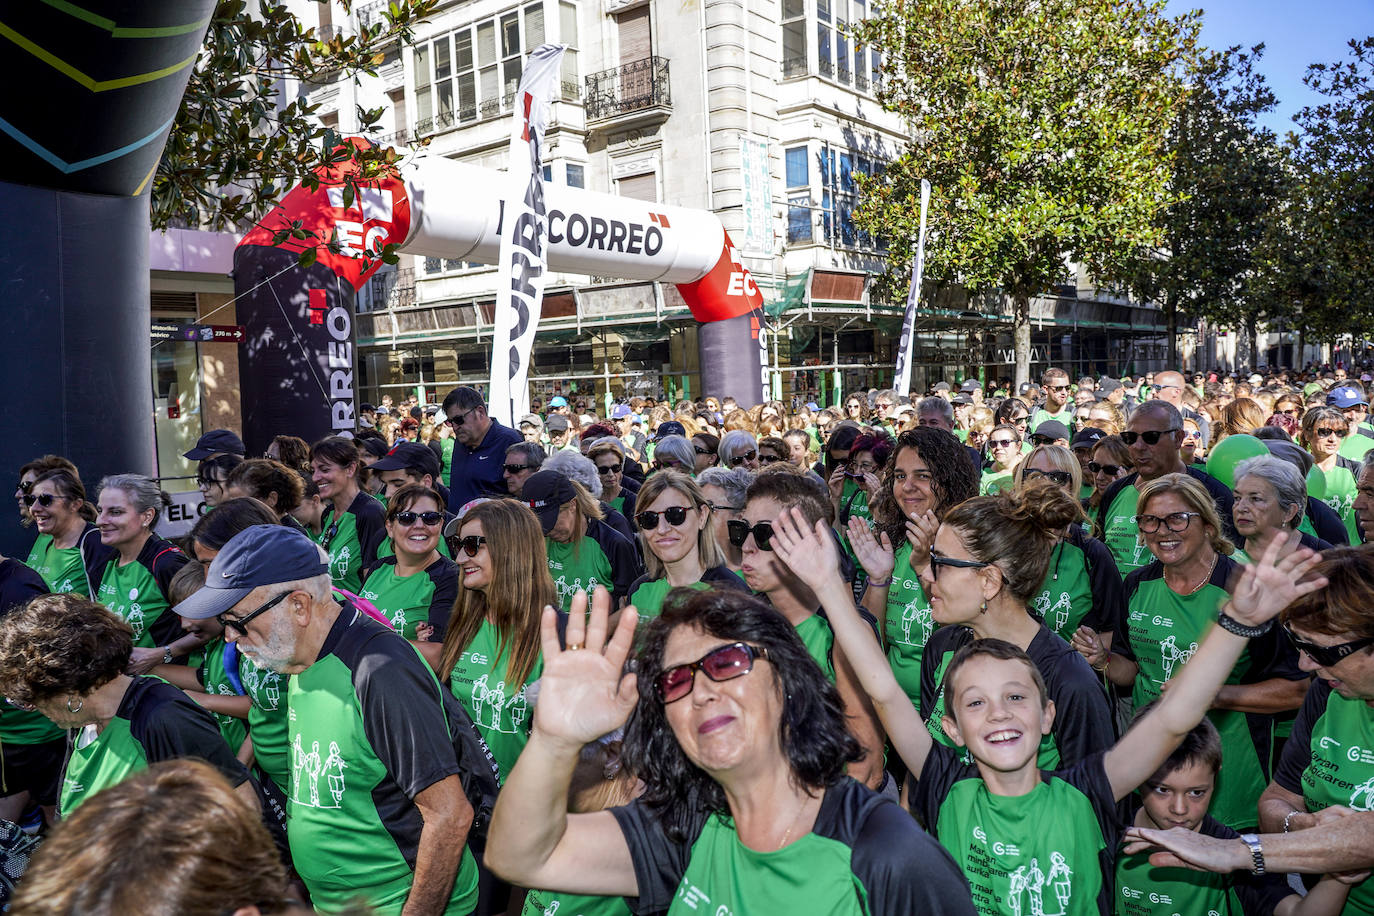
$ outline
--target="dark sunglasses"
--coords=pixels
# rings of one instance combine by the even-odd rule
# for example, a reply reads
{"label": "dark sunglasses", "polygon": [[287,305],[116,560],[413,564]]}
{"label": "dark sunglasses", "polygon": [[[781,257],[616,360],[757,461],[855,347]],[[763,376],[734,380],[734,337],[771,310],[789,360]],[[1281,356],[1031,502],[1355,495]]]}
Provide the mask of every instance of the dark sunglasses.
{"label": "dark sunglasses", "polygon": [[760,455],[758,461],[759,459],[760,464],[769,465],[776,463],[782,462],[786,459],[773,455]]}
{"label": "dark sunglasses", "polygon": [[987,444],[993,448],[1007,448],[1017,444],[1017,440],[1011,439],[990,439]]}
{"label": "dark sunglasses", "polygon": [[417,513],[413,511],[400,511],[394,517],[394,521],[403,526],[412,526],[418,520],[428,527],[432,527],[441,523],[444,518],[443,513],[436,511],[429,511]]}
{"label": "dark sunglasses", "polygon": [[638,513],[635,517],[636,523],[642,530],[649,531],[657,530],[660,515],[665,518],[670,526],[680,526],[686,521],[688,509],[686,507],[674,506],[666,509],[661,512],[649,510]]}
{"label": "dark sunglasses", "polygon": [[1048,471],[1028,468],[1023,471],[1023,480],[1030,480],[1043,477],[1048,479],[1061,486],[1068,486],[1072,481],[1072,477],[1070,473],[1058,470]]}
{"label": "dark sunglasses", "polygon": [[694,686],[696,671],[702,671],[712,681],[721,682],[749,674],[757,658],[769,659],[767,649],[740,642],[713,649],[695,662],[673,666],[663,671],[655,681],[661,701],[666,704],[674,702],[690,694]]}
{"label": "dark sunglasses", "polygon": [[469,557],[475,557],[481,546],[487,543],[487,539],[483,536],[470,535],[465,537],[454,539],[453,544],[460,549]]}
{"label": "dark sunglasses", "polygon": [[1349,434],[1349,430],[1338,430],[1327,427],[1320,427],[1315,430],[1316,437],[1323,438],[1334,435],[1340,438],[1346,438]]}
{"label": "dark sunglasses", "polygon": [[22,493],[28,493],[31,489],[33,485],[34,481],[25,481],[21,480],[18,485],[17,489]]}
{"label": "dark sunglasses", "polygon": [[666,469],[679,470],[683,467],[680,462],[671,459],[665,461],[655,460],[652,464],[653,469],[657,471]]}
{"label": "dark sunglasses", "polygon": [[504,464],[503,469],[506,473],[513,474],[518,474],[526,470],[538,470],[538,466],[523,464]]}
{"label": "dark sunglasses", "polygon": [[1033,445],[1040,446],[1052,445],[1056,440],[1055,438],[1045,435],[1033,434],[1030,438]]}
{"label": "dark sunglasses", "polygon": [[1110,476],[1114,477],[1123,469],[1122,466],[1111,464],[1101,464],[1091,460],[1087,465],[1090,472],[1095,474],[1100,473],[1105,473]]}
{"label": "dark sunglasses", "polygon": [[713,511],[743,511],[744,507],[742,506],[735,506],[727,504],[721,504],[707,503],[709,509]]}
{"label": "dark sunglasses", "polygon": [[236,632],[241,636],[248,635],[247,626],[252,620],[274,607],[293,592],[288,591],[280,594],[247,615],[240,618],[231,617],[226,613],[219,614],[216,618],[226,631]]}
{"label": "dark sunglasses", "polygon": [[1291,628],[1285,626],[1284,628],[1290,640],[1298,651],[1305,654],[1320,667],[1333,667],[1346,657],[1374,644],[1374,637],[1368,637],[1330,646],[1322,646],[1301,638],[1295,634]]}
{"label": "dark sunglasses", "polygon": [[[608,466],[597,466],[597,475],[604,476],[621,473],[622,469],[621,465],[612,465]],[[507,466],[508,471],[511,466]]]}
{"label": "dark sunglasses", "polygon": [[938,554],[931,547],[930,552],[931,575],[932,579],[938,579],[939,567],[944,566],[956,568],[977,569],[985,568],[992,564],[973,560],[966,560],[948,557]]}
{"label": "dark sunglasses", "polygon": [[694,446],[694,452],[699,455],[712,455],[716,454],[714,451],[708,448],[700,446]]}
{"label": "dark sunglasses", "polygon": [[461,426],[465,423],[466,417],[478,408],[473,408],[469,410],[447,418],[445,422],[450,426],[455,428]]}
{"label": "dark sunglasses", "polygon": [[1143,439],[1146,444],[1152,446],[1156,445],[1162,437],[1176,431],[1180,431],[1180,428],[1171,428],[1161,431],[1150,431],[1142,432],[1128,431],[1121,433],[1121,437],[1124,443],[1128,446],[1134,445],[1137,440]]}
{"label": "dark sunglasses", "polygon": [[67,498],[60,495],[49,493],[40,494],[26,493],[22,497],[22,501],[26,507],[31,507],[36,503],[42,507],[46,508],[51,506],[54,501]]}
{"label": "dark sunglasses", "polygon": [[770,522],[760,522],[750,527],[748,520],[736,519],[727,521],[727,533],[729,542],[736,547],[742,547],[752,532],[758,550],[771,551],[771,539],[774,534],[774,530]]}
{"label": "dark sunglasses", "polygon": [[1178,533],[1187,529],[1193,517],[1200,518],[1202,514],[1195,512],[1176,512],[1163,517],[1148,515],[1136,515],[1135,520],[1140,531],[1147,533],[1154,533],[1159,530],[1161,523],[1171,532]]}
{"label": "dark sunglasses", "polygon": [[1047,386],[1048,390],[1057,391],[1067,391],[1071,386],[1068,384],[1061,385],[1053,385]]}
{"label": "dark sunglasses", "polygon": [[750,451],[731,458],[728,463],[733,467],[738,467],[749,461],[754,461],[757,457],[757,451]]}

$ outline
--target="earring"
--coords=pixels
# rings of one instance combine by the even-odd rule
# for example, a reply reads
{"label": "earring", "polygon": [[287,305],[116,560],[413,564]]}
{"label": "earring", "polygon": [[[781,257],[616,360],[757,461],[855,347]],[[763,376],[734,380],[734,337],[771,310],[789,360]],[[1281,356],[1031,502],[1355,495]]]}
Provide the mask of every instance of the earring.
{"label": "earring", "polygon": [[980,606],[980,613],[985,613],[987,610],[987,602],[983,601]]}
{"label": "earring", "polygon": [[74,707],[72,701],[73,698],[69,697],[66,703],[66,707],[69,712],[75,714],[80,712],[84,706],[84,700],[76,697],[76,704]]}

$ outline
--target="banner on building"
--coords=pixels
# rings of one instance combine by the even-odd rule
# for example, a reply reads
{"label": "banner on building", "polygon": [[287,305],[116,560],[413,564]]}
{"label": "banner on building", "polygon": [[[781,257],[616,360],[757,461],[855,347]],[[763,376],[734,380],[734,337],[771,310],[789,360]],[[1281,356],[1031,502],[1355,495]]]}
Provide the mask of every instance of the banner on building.
{"label": "banner on building", "polygon": [[769,257],[773,254],[774,233],[772,209],[772,181],[768,141],[740,137],[740,166],[742,195],[743,227],[740,248],[749,255]]}
{"label": "banner on building", "polygon": [[895,389],[900,396],[909,396],[914,352],[914,329],[923,277],[927,211],[931,188],[929,181],[922,178],[919,229],[914,249],[912,281],[907,300],[895,369]]}
{"label": "banner on building", "polygon": [[509,183],[501,218],[498,280],[488,410],[492,417],[511,427],[529,410],[528,373],[541,310],[547,264],[548,220],[542,173],[542,145],[550,105],[559,77],[564,45],[542,45],[531,52],[525,64],[517,97],[510,143]]}

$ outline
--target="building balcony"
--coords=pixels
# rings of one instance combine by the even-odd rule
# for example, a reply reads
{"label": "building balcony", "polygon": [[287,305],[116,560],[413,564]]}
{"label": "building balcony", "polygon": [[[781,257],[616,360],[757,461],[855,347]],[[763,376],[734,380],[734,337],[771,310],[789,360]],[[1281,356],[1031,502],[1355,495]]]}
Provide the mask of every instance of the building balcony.
{"label": "building balcony", "polygon": [[663,58],[653,56],[589,75],[585,80],[585,115],[589,129],[604,130],[651,126],[665,121],[672,111],[669,70],[669,62]]}

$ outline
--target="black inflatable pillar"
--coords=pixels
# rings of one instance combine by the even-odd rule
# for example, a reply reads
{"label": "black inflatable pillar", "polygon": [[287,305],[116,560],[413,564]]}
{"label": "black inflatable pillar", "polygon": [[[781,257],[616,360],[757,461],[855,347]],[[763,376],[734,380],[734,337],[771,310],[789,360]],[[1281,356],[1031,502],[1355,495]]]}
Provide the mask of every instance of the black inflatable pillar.
{"label": "black inflatable pillar", "polygon": [[703,388],[702,396],[734,397],[741,408],[747,409],[767,399],[763,374],[765,338],[761,332],[763,314],[757,310],[731,318],[703,323],[698,328],[698,346]]}

